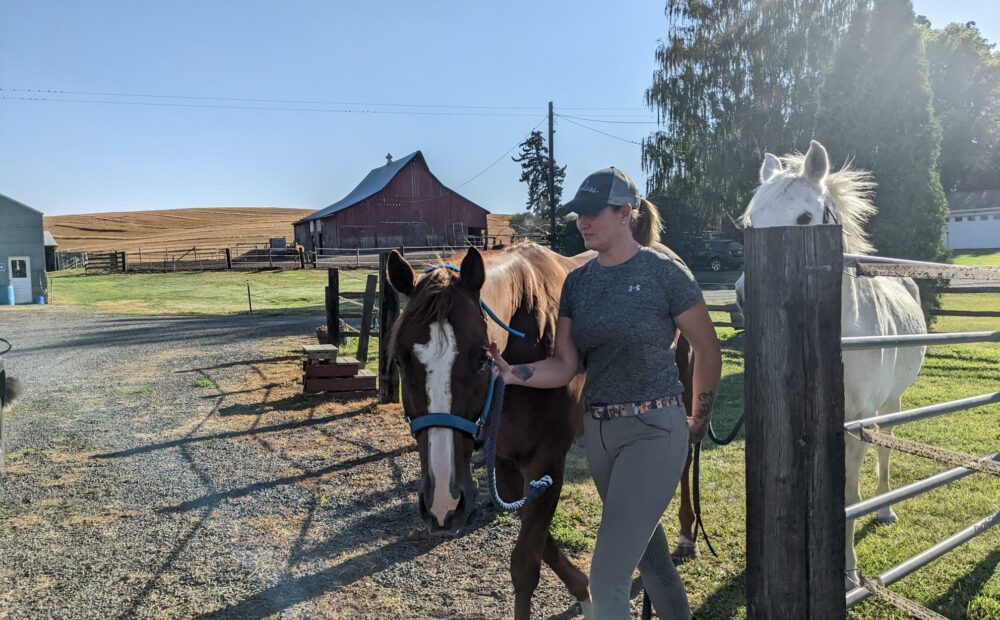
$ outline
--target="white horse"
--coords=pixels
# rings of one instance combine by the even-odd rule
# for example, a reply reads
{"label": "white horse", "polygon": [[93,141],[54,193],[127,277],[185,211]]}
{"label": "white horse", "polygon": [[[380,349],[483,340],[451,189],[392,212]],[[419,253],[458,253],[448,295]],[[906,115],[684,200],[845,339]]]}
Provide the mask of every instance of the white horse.
{"label": "white horse", "polygon": [[[857,254],[875,252],[862,226],[876,212],[870,196],[875,185],[869,173],[846,167],[831,174],[827,152],[819,142],[812,141],[806,155],[796,154],[780,158],[766,153],[760,172],[761,182],[740,221],[745,227],[766,227],[839,223],[843,226],[845,252]],[[842,281],[842,333],[844,337],[922,334],[927,332],[915,283],[909,278],[857,277],[851,269],[846,269]],[[843,353],[845,396],[845,421],[901,411],[900,395],[915,381],[924,358],[925,347],[912,347],[852,351]],[[845,438],[846,458],[845,504],[849,506],[860,501],[860,470],[869,444],[849,436]],[[854,548],[854,520],[846,522],[846,577],[848,588],[858,585],[857,560]],[[889,491],[889,448],[878,447],[878,495]],[[878,520],[893,524],[897,519],[891,505],[878,511]],[[738,301],[744,295],[742,275],[736,284]]]}

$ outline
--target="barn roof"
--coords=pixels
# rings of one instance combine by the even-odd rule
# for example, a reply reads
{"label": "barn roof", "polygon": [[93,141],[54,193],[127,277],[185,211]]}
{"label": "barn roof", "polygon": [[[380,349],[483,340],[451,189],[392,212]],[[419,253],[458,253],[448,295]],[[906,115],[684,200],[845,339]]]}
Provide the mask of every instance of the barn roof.
{"label": "barn roof", "polygon": [[417,158],[423,159],[423,154],[419,150],[400,159],[371,170],[358,186],[353,189],[348,195],[339,201],[303,218],[298,222],[320,219],[348,208],[366,199],[383,190],[402,169],[413,160]]}
{"label": "barn roof", "polygon": [[53,236],[48,230],[43,230],[44,246],[47,247],[58,247],[58,243]]}
{"label": "barn roof", "polygon": [[978,191],[969,191],[953,192],[947,195],[947,201],[951,211],[962,211],[988,209],[1000,207],[1000,190],[982,190]]}

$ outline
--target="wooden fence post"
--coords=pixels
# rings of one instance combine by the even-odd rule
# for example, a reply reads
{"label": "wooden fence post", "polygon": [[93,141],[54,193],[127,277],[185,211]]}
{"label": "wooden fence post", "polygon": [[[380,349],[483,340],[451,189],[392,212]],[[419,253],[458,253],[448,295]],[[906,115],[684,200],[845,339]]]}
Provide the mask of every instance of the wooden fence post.
{"label": "wooden fence post", "polygon": [[224,248],[226,268],[228,270],[232,270],[232,262],[231,249],[227,247],[228,248]]}
{"label": "wooden fence post", "polygon": [[328,338],[327,343],[332,345],[339,346],[340,342],[339,333],[339,269],[335,268],[328,268],[328,284],[325,290],[325,301],[327,332]]}
{"label": "wooden fence post", "polygon": [[121,265],[120,265],[122,274],[127,272],[127,252],[122,250],[121,255]]}
{"label": "wooden fence post", "polygon": [[380,403],[394,403],[399,401],[399,369],[389,356],[389,337],[392,327],[399,315],[399,296],[388,282],[386,276],[386,265],[389,253],[380,251],[378,281],[380,325],[378,383]]}
{"label": "wooden fence post", "polygon": [[376,291],[378,276],[371,274],[367,276],[366,287],[363,302],[362,319],[358,347],[357,358],[361,363],[363,368],[367,364],[369,343],[370,338]]}
{"label": "wooden fence post", "polygon": [[799,619],[846,618],[844,583],[845,510],[844,397],[841,331],[842,232],[840,226],[801,226],[745,230],[746,251],[745,366],[747,537],[746,589],[748,619],[794,618]]}

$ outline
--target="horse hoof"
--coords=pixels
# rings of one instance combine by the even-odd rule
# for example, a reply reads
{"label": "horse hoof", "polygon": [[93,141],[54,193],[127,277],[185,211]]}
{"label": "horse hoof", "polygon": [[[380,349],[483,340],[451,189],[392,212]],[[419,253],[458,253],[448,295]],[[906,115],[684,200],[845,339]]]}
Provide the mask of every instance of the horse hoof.
{"label": "horse hoof", "polygon": [[697,557],[697,547],[692,543],[681,543],[676,546],[675,552],[672,554],[672,558],[675,565],[679,565],[687,561]]}
{"label": "horse hoof", "polygon": [[878,511],[877,519],[880,523],[885,524],[893,524],[898,521],[898,517],[890,507],[887,507]]}

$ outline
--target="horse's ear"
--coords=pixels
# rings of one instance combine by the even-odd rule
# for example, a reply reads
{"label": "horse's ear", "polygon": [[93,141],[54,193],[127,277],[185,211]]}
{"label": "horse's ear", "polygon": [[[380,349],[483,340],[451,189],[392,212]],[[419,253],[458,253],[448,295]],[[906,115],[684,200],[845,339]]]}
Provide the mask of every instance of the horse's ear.
{"label": "horse's ear", "polygon": [[829,173],[830,169],[828,154],[824,146],[815,140],[812,140],[803,165],[803,172],[808,179],[816,183],[820,183]]}
{"label": "horse's ear", "polygon": [[415,274],[410,264],[396,250],[392,250],[388,257],[386,265],[386,277],[391,286],[399,293],[408,296],[412,294],[415,284]]}
{"label": "horse's ear", "polygon": [[765,183],[771,179],[776,174],[780,173],[783,169],[780,159],[771,153],[765,153],[764,159],[760,171],[760,182]]}
{"label": "horse's ear", "polygon": [[478,294],[484,283],[485,279],[485,268],[483,259],[481,254],[475,247],[471,247],[462,262],[460,268],[461,282],[462,286],[473,293]]}

